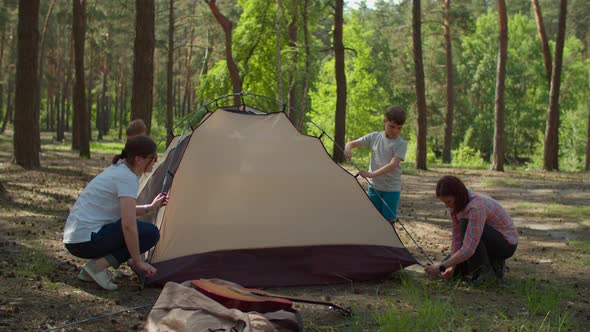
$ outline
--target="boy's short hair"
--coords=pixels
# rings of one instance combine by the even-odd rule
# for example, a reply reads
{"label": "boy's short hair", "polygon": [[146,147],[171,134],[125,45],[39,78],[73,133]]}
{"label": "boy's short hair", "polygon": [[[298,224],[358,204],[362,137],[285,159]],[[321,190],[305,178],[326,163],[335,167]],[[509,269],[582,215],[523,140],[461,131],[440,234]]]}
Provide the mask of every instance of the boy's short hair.
{"label": "boy's short hair", "polygon": [[147,127],[146,125],[142,119],[134,119],[136,120],[131,121],[128,126],[126,130],[126,133],[127,137],[139,136],[140,135],[147,135],[148,131]]}
{"label": "boy's short hair", "polygon": [[398,106],[390,106],[392,107],[388,107],[385,111],[385,116],[388,121],[392,121],[396,123],[398,125],[403,125],[405,122],[406,118],[405,111],[402,107]]}

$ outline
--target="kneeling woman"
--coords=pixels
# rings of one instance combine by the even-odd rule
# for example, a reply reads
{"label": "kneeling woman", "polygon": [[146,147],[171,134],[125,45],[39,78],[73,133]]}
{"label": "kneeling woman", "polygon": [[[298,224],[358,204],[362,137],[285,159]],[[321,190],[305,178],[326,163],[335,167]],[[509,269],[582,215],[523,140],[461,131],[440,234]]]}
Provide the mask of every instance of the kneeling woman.
{"label": "kneeling woman", "polygon": [[518,232],[506,210],[496,201],[488,196],[467,190],[462,181],[455,176],[444,176],[437,182],[436,193],[437,197],[449,208],[452,221],[452,237],[451,254],[443,262],[426,267],[426,272],[433,276],[440,275],[447,280],[454,275],[458,277],[470,276],[472,281],[477,279],[481,274],[494,273],[500,280],[503,276],[505,260],[513,255],[517,247],[518,239]]}
{"label": "kneeling woman", "polygon": [[104,289],[113,290],[117,288],[108,270],[109,265],[115,268],[131,258],[129,264],[136,273],[151,277],[158,271],[142,259],[141,254],[154,246],[159,239],[159,231],[155,225],[137,220],[136,217],[155,212],[158,208],[167,204],[167,194],[161,192],[150,205],[136,206],[139,183],[138,179],[143,173],[151,171],[157,158],[156,144],[147,136],[137,136],[128,140],[122,153],[114,157],[111,165],[89,182],[75,203],[66,221],[63,241],[67,250],[74,256],[91,260],[83,266],[78,277],[82,280],[89,281],[93,280]]}

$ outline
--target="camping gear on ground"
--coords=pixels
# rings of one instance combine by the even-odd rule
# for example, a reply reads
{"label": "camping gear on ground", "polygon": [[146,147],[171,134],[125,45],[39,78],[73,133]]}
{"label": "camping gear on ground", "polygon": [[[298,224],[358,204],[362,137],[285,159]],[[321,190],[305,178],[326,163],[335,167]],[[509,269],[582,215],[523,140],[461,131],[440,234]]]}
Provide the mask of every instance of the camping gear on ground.
{"label": "camping gear on ground", "polygon": [[264,313],[281,310],[290,311],[296,311],[293,307],[293,302],[312,304],[324,305],[346,316],[350,316],[352,313],[350,309],[343,308],[330,302],[305,299],[274,294],[257,289],[245,288],[238,285],[217,279],[198,279],[191,282],[192,287],[228,308],[234,308],[246,312],[255,311],[260,313]]}
{"label": "camping gear on ground", "polygon": [[218,331],[235,332],[249,331],[256,332],[295,332],[302,331],[303,326],[298,313],[281,310],[267,313],[245,312],[235,309],[228,309],[190,286],[190,280],[182,284],[171,282],[166,284],[150,313],[144,331],[151,332],[191,331],[202,332]]}
{"label": "camping gear on ground", "polygon": [[263,113],[248,105],[222,106],[217,102],[206,105],[187,122],[185,132],[174,140],[151,174],[142,180],[137,204],[149,203],[158,192],[169,192],[169,204],[161,209],[153,221],[160,229],[160,240],[150,255],[150,263],[158,269],[157,275],[146,282],[161,285],[168,281],[180,282],[200,278],[218,278],[235,282],[248,287],[273,287],[313,285],[377,279],[417,262],[401,242],[394,228],[375,208],[354,176],[332,160],[319,137],[302,135],[292,124],[285,112]]}

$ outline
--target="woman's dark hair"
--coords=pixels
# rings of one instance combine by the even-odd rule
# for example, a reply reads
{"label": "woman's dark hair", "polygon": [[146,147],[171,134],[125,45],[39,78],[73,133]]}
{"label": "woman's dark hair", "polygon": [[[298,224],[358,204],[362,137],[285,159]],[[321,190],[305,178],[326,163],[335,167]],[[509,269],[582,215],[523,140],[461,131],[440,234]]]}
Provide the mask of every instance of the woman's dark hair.
{"label": "woman's dark hair", "polygon": [[155,153],[157,146],[151,138],[147,136],[136,136],[128,139],[122,152],[114,157],[111,164],[115,164],[121,159],[125,159],[132,166],[134,162],[134,159],[136,156],[147,157]]}
{"label": "woman's dark hair", "polygon": [[465,208],[469,202],[469,196],[468,191],[466,187],[462,181],[458,177],[448,175],[441,178],[438,182],[436,188],[436,197],[446,196],[450,196],[454,197],[455,211],[459,212],[465,209]]}

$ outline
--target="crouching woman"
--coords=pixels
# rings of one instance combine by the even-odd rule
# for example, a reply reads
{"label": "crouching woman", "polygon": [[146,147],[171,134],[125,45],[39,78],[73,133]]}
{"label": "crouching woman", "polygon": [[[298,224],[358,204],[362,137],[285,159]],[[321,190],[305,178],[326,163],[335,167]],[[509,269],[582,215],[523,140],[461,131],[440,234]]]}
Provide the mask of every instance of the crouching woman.
{"label": "crouching woman", "polygon": [[506,211],[497,201],[486,195],[467,190],[464,184],[459,178],[452,176],[444,176],[438,182],[436,188],[436,196],[449,208],[452,221],[452,235],[451,254],[439,264],[431,265],[425,268],[426,272],[433,276],[442,276],[445,280],[454,277],[465,277],[473,281],[496,277],[499,279],[503,278],[505,261],[515,253],[519,237],[518,232],[512,220]]}
{"label": "crouching woman", "polygon": [[129,265],[136,273],[151,277],[157,272],[155,268],[143,260],[141,254],[152,248],[159,239],[159,231],[155,225],[137,220],[136,217],[156,212],[158,208],[167,204],[168,198],[166,193],[161,193],[148,205],[136,205],[139,183],[138,179],[143,173],[151,171],[157,159],[156,144],[148,136],[137,136],[128,140],[122,153],[113,158],[112,164],[88,183],[73,206],[65,224],[63,241],[67,250],[74,256],[90,260],[81,270],[77,278],[87,281],[94,281],[106,290],[115,290],[118,286],[113,282],[109,267],[117,268],[130,259]]}

